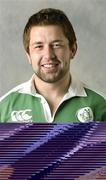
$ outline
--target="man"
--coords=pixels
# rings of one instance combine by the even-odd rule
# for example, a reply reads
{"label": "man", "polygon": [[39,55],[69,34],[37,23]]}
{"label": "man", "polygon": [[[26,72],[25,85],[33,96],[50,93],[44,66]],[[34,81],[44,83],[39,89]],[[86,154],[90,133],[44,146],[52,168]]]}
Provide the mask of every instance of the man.
{"label": "man", "polygon": [[74,30],[69,20],[63,12],[59,10],[50,8],[48,9],[44,9],[31,16],[28,21],[24,30],[23,37],[23,41],[28,60],[32,67],[34,74],[30,80],[16,87],[10,91],[4,96],[0,99],[0,118],[1,122],[46,122],[50,123],[55,122],[55,123],[72,122],[83,122],[102,121],[106,120],[106,100],[95,92],[85,87],[82,83],[78,81],[73,78],[70,72],[70,62],[74,57],[76,53],[77,49],[77,42]]}

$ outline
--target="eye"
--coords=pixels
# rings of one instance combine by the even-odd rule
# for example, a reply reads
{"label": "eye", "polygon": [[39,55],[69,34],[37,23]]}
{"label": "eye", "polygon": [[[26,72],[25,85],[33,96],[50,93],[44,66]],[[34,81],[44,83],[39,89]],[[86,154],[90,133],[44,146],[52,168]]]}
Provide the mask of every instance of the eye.
{"label": "eye", "polygon": [[63,45],[59,43],[55,43],[51,46],[55,49],[56,48],[61,48],[62,46]]}
{"label": "eye", "polygon": [[43,48],[43,45],[36,45],[34,48],[39,50]]}

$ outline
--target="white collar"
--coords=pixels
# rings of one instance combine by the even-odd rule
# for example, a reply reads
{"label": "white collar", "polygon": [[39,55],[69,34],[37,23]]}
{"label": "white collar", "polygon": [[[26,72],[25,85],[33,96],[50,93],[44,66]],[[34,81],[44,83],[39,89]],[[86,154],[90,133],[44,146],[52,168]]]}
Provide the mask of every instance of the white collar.
{"label": "white collar", "polygon": [[[70,85],[68,91],[65,96],[65,99],[73,97],[78,96],[86,97],[87,96],[86,92],[84,88],[84,84],[80,81],[79,80],[79,79],[72,76],[72,80]],[[22,84],[23,87],[19,89],[19,92],[22,93],[30,94],[34,96],[38,96],[38,92],[37,94],[34,84],[34,75],[33,75],[30,80],[25,83]]]}
{"label": "white collar", "polygon": [[86,92],[84,88],[84,84],[77,78],[74,76],[72,76],[71,84],[70,85],[67,93],[71,95],[70,96],[74,97],[75,96],[81,96],[86,97],[87,96]]}

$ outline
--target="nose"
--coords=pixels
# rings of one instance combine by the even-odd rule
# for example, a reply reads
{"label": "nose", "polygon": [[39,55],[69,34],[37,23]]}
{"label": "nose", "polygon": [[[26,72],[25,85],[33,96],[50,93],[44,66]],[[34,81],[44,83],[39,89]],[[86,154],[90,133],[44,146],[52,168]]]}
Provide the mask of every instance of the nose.
{"label": "nose", "polygon": [[44,57],[47,59],[51,59],[55,58],[55,53],[52,47],[53,46],[47,45],[44,50]]}

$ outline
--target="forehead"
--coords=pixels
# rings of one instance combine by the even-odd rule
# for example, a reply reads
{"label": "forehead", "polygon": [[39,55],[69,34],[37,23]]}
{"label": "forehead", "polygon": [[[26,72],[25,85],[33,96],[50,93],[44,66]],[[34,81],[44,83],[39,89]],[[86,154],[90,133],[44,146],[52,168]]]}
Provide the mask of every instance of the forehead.
{"label": "forehead", "polygon": [[46,40],[51,40],[51,41],[56,39],[65,40],[66,38],[63,31],[62,27],[57,25],[48,25],[44,26],[35,26],[31,28],[30,35],[30,41],[37,40],[35,41]]}

